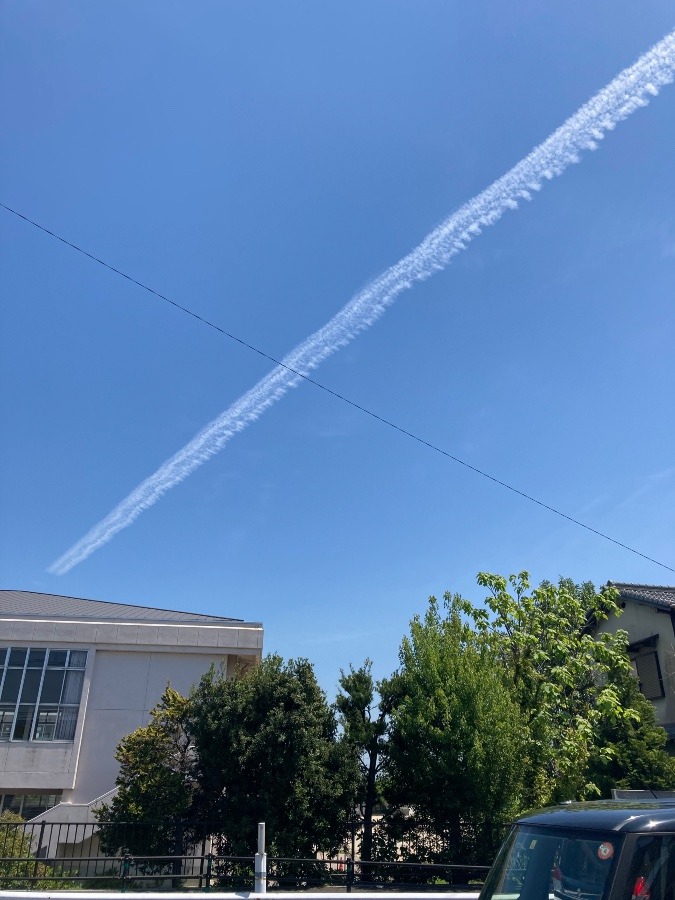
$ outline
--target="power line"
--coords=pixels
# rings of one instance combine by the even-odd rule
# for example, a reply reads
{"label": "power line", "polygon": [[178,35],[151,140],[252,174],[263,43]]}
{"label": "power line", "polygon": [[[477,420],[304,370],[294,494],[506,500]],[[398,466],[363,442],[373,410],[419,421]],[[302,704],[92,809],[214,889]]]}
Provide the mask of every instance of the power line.
{"label": "power line", "polygon": [[579,527],[671,572],[675,572],[675,568],[659,561],[540,500],[486,472],[359,404],[307,375],[290,367],[278,359],[230,332],[213,322],[126,273],[12,208],[0,202],[1,207],[38,229],[144,290],[225,336],[233,341],[275,364],[291,372],[316,387],[392,429],[404,435],[479,475]]}

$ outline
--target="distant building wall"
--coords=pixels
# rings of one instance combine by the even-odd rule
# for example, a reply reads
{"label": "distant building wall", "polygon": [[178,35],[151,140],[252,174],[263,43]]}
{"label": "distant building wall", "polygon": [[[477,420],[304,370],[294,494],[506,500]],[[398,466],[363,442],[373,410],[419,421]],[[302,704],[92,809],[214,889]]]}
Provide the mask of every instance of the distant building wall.
{"label": "distant building wall", "polygon": [[[114,752],[121,738],[148,722],[150,710],[156,705],[168,683],[185,695],[212,664],[224,666],[228,674],[247,668],[261,658],[263,631],[259,624],[196,615],[191,622],[187,613],[179,620],[147,621],[154,611],[158,618],[163,611],[131,607],[128,619],[119,604],[113,604],[116,621],[56,618],[3,615],[0,605],[0,651],[6,689],[3,703],[0,682],[0,714],[4,714],[4,731],[0,731],[0,801],[6,809],[34,808],[40,794],[47,798],[60,793],[62,803],[88,804],[113,788],[118,769]],[[69,683],[77,688],[64,707],[65,685],[60,700],[46,695],[47,677],[58,678],[58,672],[51,667],[51,650],[55,661],[66,660],[62,668],[67,680],[70,662],[80,667]],[[88,603],[107,610],[98,601],[77,601],[86,613]],[[133,621],[133,615],[145,615],[144,621]],[[18,667],[22,654],[26,661],[22,671]],[[57,739],[67,732],[69,740]],[[39,671],[38,660],[44,660]]]}

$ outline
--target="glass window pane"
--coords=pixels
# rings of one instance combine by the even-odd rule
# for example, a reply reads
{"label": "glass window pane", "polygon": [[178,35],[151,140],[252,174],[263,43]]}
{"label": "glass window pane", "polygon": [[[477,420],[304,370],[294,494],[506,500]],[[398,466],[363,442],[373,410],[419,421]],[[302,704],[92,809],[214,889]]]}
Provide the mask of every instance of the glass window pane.
{"label": "glass window pane", "polygon": [[65,668],[67,656],[67,651],[63,650],[49,650],[48,665],[51,667]]}
{"label": "glass window pane", "polygon": [[61,702],[71,704],[75,704],[79,703],[81,695],[84,673],[80,670],[68,670],[66,674]]}
{"label": "glass window pane", "polygon": [[42,675],[42,670],[33,669],[27,670],[24,679],[21,694],[21,703],[36,703],[38,692]]}
{"label": "glass window pane", "polygon": [[34,706],[19,705],[16,717],[13,740],[22,740],[26,741],[30,739],[30,733],[34,710]]}
{"label": "glass window pane", "polygon": [[10,648],[9,662],[9,666],[14,667],[23,667],[26,659],[27,652],[27,648]]}
{"label": "glass window pane", "polygon": [[28,668],[42,668],[44,664],[46,656],[46,649],[35,648],[30,650],[28,658]]}
{"label": "glass window pane", "polygon": [[58,718],[58,708],[46,709],[41,707],[37,713],[34,735],[34,740],[39,741],[49,741],[54,740]]}
{"label": "glass window pane", "polygon": [[22,815],[24,819],[28,820],[46,810],[41,804],[41,795],[35,794],[25,794],[23,798]]}
{"label": "glass window pane", "polygon": [[3,666],[6,658],[7,648],[5,647],[0,647],[0,668]]}
{"label": "glass window pane", "polygon": [[5,794],[2,799],[2,811],[9,809],[11,805],[14,800],[14,795],[10,794]]}
{"label": "glass window pane", "polygon": [[600,900],[613,878],[613,868],[620,855],[623,836],[612,832],[605,833],[566,829],[539,829],[535,827],[521,826],[514,829],[500,851],[481,893],[482,900],[496,900],[508,896],[510,900],[533,898],[541,900],[546,897],[584,898]]}
{"label": "glass window pane", "polygon": [[22,795],[18,794],[19,795],[11,795],[5,800],[9,799],[9,802],[7,803],[5,808],[17,814],[20,814],[21,810]]}
{"label": "glass window pane", "polygon": [[86,665],[87,655],[87,651],[80,650],[74,651],[76,650],[70,652],[69,667],[74,668],[84,668]]}
{"label": "glass window pane", "polygon": [[1,695],[0,696],[0,702],[7,703],[17,700],[23,672],[21,669],[7,669]]}
{"label": "glass window pane", "polygon": [[0,740],[5,741],[9,740],[11,735],[11,730],[14,718],[15,708],[13,705],[10,707],[0,708]]}
{"label": "glass window pane", "polygon": [[59,718],[56,729],[55,740],[73,740],[77,723],[78,711],[78,707],[62,707],[59,711]]}
{"label": "glass window pane", "polygon": [[50,704],[48,703],[58,704],[61,698],[61,693],[65,674],[65,670],[46,670],[45,672],[40,699],[41,703]]}
{"label": "glass window pane", "polygon": [[671,835],[641,836],[638,841],[632,867],[633,871],[629,874],[629,884],[632,890],[632,896],[654,900],[672,900],[675,890],[675,838]]}

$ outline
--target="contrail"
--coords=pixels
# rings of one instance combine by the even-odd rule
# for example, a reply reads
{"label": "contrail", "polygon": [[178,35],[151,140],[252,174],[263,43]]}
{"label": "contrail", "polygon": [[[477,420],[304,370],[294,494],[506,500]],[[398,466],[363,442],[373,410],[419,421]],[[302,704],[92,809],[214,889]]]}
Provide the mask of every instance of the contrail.
{"label": "contrail", "polygon": [[430,233],[416,248],[362,289],[328,322],[290,352],[276,367],[139,485],[103,519],[49,567],[50,573],[64,574],[110,540],[118,532],[129,525],[165,493],[223,448],[230,438],[258,419],[268,407],[280,399],[306,375],[376,321],[405,289],[441,270],[486,227],[495,224],[506,210],[518,208],[519,199],[529,200],[545,181],[562,174],[568,166],[579,161],[582,150],[595,150],[600,140],[620,122],[659,93],[660,88],[672,81],[675,68],[675,34],[674,30],[603,88],[552,134],[503,176],[460,208]]}

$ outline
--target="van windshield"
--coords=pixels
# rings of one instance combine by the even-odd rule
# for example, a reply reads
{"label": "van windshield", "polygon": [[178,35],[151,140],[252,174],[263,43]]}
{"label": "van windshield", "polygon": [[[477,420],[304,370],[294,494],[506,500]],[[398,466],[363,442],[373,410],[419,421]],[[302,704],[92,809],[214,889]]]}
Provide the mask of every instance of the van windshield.
{"label": "van windshield", "polygon": [[520,826],[513,829],[502,848],[480,895],[480,900],[569,900],[606,900],[623,837],[611,831],[606,834],[574,829],[551,829]]}

